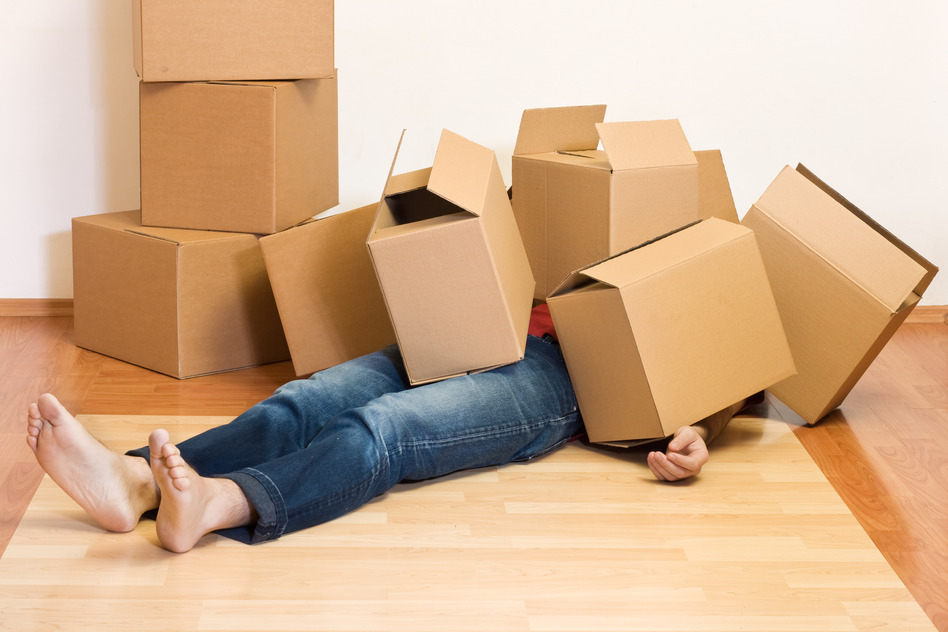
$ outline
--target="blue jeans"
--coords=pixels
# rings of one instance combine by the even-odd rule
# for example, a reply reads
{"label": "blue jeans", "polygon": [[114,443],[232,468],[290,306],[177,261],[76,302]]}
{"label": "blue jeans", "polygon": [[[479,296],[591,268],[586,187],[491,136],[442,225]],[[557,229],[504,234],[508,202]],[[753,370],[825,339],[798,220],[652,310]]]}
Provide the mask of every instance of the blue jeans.
{"label": "blue jeans", "polygon": [[[229,478],[240,486],[260,518],[247,528],[222,530],[221,534],[248,544],[277,538],[283,534],[320,524],[352,511],[402,481],[430,479],[456,471],[527,460],[546,453],[583,431],[576,400],[558,345],[529,336],[523,361],[492,370],[413,387],[409,386],[398,349],[393,346],[322,371],[305,380],[292,381],[226,425],[211,429],[177,445],[186,461],[202,476]],[[147,447],[130,453],[148,458]]]}

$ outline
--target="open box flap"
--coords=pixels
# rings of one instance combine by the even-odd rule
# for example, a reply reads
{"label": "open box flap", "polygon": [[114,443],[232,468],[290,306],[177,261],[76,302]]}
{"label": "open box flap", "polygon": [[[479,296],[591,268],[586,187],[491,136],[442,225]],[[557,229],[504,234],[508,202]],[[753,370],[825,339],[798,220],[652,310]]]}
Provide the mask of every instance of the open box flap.
{"label": "open box flap", "polygon": [[697,160],[678,121],[674,119],[667,120],[596,123],[596,130],[614,171],[665,166],[697,165]]}
{"label": "open box flap", "polygon": [[443,130],[427,185],[427,189],[457,206],[478,216],[483,213],[486,203],[487,194],[492,174],[496,164],[496,158],[493,151],[448,130]]}
{"label": "open box flap", "polygon": [[599,140],[595,125],[604,121],[606,105],[580,106],[528,109],[523,113],[513,156],[563,151],[591,150],[598,148]]}

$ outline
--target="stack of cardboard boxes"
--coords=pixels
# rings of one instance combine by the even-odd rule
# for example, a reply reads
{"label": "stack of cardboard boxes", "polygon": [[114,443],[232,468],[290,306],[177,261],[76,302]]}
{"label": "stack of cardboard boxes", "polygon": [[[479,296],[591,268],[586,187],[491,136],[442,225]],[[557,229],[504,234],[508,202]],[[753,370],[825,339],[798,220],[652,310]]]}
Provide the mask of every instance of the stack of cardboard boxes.
{"label": "stack of cardboard boxes", "polygon": [[330,0],[298,0],[271,7],[247,0],[135,0],[135,65],[141,77],[142,207],[139,211],[77,218],[73,224],[76,339],[81,346],[181,378],[291,358],[298,375],[306,375],[398,341],[410,381],[417,385],[515,362],[523,357],[532,306],[547,300],[591,440],[622,443],[660,437],[766,388],[812,424],[838,405],[913,307],[938,270],[803,168],[784,170],[739,223],[719,150],[693,152],[677,120],[606,123],[604,105],[524,111],[512,162],[512,188],[506,190],[494,151],[444,130],[431,168],[389,176],[379,201],[362,208],[314,219],[338,201],[336,92]]}
{"label": "stack of cardboard boxes", "polygon": [[259,247],[259,236],[281,230],[338,204],[337,98],[333,51],[333,5],[331,0],[297,0],[272,6],[250,0],[133,0],[134,63],[140,79],[141,210],[73,219],[75,335],[80,346],[177,377],[188,377],[287,359],[289,353]]}

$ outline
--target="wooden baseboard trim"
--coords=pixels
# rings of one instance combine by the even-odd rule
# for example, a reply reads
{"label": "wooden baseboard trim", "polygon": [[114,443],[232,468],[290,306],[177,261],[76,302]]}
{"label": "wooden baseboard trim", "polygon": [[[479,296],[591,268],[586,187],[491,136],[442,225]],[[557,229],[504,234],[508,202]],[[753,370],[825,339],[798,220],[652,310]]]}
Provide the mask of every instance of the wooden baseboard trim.
{"label": "wooden baseboard trim", "polygon": [[68,299],[0,299],[0,317],[36,317],[73,316],[73,299]]}
{"label": "wooden baseboard trim", "polygon": [[948,305],[918,305],[908,316],[905,322],[911,324],[948,324]]}

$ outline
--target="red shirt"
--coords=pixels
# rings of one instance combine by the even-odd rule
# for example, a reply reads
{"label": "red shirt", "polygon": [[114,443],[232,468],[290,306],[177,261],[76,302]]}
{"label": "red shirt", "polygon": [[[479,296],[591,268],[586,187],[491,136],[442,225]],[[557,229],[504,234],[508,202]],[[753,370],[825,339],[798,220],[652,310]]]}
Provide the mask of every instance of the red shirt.
{"label": "red shirt", "polygon": [[551,315],[549,309],[548,304],[544,303],[537,306],[532,309],[528,328],[528,333],[533,336],[542,338],[545,334],[549,334],[555,341],[557,339]]}

